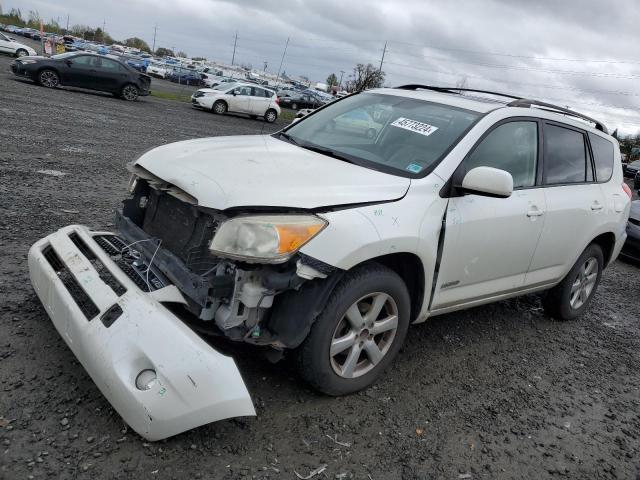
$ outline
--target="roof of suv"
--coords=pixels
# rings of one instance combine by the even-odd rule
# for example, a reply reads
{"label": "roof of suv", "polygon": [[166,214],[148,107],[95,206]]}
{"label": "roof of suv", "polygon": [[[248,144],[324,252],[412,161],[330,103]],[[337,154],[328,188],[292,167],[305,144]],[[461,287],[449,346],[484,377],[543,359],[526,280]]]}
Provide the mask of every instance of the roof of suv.
{"label": "roof of suv", "polygon": [[[603,123],[578,112],[543,102],[525,99],[512,95],[486,91],[458,89],[454,87],[449,88],[433,87],[417,85],[408,85],[403,87],[374,89],[370,91],[440,103],[485,114],[501,108],[522,108],[539,107],[532,110],[531,116],[538,116],[546,118],[554,118],[560,121],[585,129],[594,130],[601,134],[608,134],[607,130]],[[594,123],[595,127],[589,124],[584,122]],[[543,111],[545,115],[540,115]]]}

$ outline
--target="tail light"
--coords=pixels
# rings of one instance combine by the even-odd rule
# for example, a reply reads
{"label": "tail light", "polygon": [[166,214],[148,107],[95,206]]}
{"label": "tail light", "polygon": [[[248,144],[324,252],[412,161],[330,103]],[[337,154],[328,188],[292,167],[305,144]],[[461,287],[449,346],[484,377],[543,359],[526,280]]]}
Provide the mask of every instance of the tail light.
{"label": "tail light", "polygon": [[631,188],[624,182],[622,182],[622,188],[624,192],[628,195],[631,200],[633,196],[633,194]]}
{"label": "tail light", "polygon": [[280,97],[278,96],[276,96],[275,102],[278,106],[280,103]]}

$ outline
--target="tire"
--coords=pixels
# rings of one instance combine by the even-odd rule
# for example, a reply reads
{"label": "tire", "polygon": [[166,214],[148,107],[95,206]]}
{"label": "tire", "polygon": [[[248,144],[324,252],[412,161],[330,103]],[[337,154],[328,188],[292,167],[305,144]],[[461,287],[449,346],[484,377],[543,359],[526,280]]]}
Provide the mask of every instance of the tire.
{"label": "tire", "polygon": [[549,316],[559,320],[569,320],[577,318],[586,310],[594,295],[600,282],[604,261],[603,253],[601,247],[596,244],[591,244],[583,252],[567,275],[559,284],[548,291],[543,297],[542,301],[544,309]]}
{"label": "tire", "polygon": [[294,102],[291,106],[291,107],[293,110],[297,110],[298,108],[297,104],[295,103]]}
{"label": "tire", "polygon": [[277,119],[278,116],[276,111],[273,109],[268,109],[265,114],[264,118],[267,123],[274,123]]}
{"label": "tire", "polygon": [[47,88],[55,88],[59,85],[60,81],[59,76],[55,70],[49,69],[42,69],[38,74],[37,80],[40,85]]}
{"label": "tire", "polygon": [[[372,263],[361,266],[346,274],[331,294],[323,310],[314,323],[308,336],[295,353],[295,360],[300,376],[317,390],[323,393],[335,396],[349,394],[370,386],[376,380],[395,358],[405,339],[410,320],[410,300],[407,288],[403,281],[395,272],[378,264]],[[376,302],[384,302],[375,318],[368,318],[366,312]],[[371,331],[372,325],[385,329],[376,334]],[[395,324],[391,319],[395,316]]]}
{"label": "tire", "polygon": [[139,95],[139,91],[138,87],[132,84],[127,84],[122,87],[120,94],[121,98],[128,101],[136,101]]}
{"label": "tire", "polygon": [[19,58],[21,57],[28,56],[29,54],[27,50],[20,48],[22,49],[18,49],[15,53],[15,56]]}
{"label": "tire", "polygon": [[226,102],[225,102],[221,100],[217,100],[212,106],[212,112],[218,114],[225,114],[227,111],[227,107],[228,109]]}

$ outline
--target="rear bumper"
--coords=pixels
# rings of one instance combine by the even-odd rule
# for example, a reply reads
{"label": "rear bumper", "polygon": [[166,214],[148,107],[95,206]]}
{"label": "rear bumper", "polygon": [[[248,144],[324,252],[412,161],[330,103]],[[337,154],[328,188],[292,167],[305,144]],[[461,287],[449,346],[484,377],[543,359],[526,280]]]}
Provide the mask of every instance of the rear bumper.
{"label": "rear bumper", "polygon": [[[36,292],[57,330],[103,394],[127,423],[139,434],[149,440],[159,440],[201,425],[229,417],[256,415],[249,394],[234,361],[214,350],[156,299],[162,290],[148,294],[139,289],[97,244],[87,227],[72,225],[42,239],[31,247],[28,258],[31,281]],[[139,390],[135,384],[138,372],[149,368],[156,372],[157,380],[149,390]],[[77,238],[81,239],[86,248],[79,248]],[[171,293],[174,299],[181,297],[177,291]],[[76,243],[69,235],[76,234]],[[101,266],[97,271],[96,260]]]}
{"label": "rear bumper", "polygon": [[627,225],[627,237],[625,242],[621,250],[620,255],[640,262],[640,225],[635,225],[630,222]]}

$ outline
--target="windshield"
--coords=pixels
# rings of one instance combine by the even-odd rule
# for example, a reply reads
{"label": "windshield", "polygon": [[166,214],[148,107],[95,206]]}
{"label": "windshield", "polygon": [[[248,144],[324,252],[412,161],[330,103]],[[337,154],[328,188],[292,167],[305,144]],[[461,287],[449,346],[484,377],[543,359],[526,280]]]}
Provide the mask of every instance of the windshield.
{"label": "windshield", "polygon": [[237,83],[224,82],[214,87],[212,87],[212,89],[217,90],[223,90],[230,91],[234,89],[237,85]]}
{"label": "windshield", "polygon": [[64,53],[63,53],[51,56],[50,58],[55,59],[62,59],[73,56],[77,54],[77,52],[66,52]]}
{"label": "windshield", "polygon": [[450,106],[401,96],[372,93],[363,93],[348,97],[303,119],[286,130],[286,138],[302,147],[323,151],[360,165],[406,177],[423,176],[452,147],[482,114]]}

